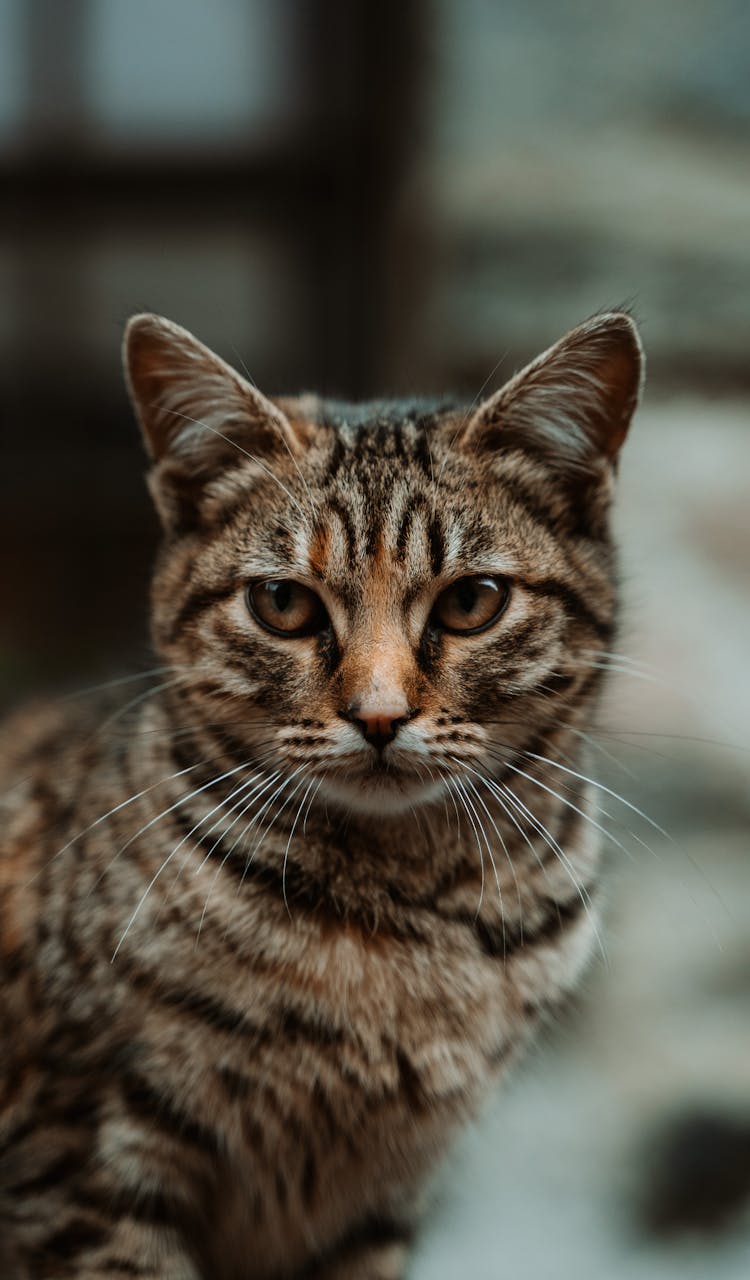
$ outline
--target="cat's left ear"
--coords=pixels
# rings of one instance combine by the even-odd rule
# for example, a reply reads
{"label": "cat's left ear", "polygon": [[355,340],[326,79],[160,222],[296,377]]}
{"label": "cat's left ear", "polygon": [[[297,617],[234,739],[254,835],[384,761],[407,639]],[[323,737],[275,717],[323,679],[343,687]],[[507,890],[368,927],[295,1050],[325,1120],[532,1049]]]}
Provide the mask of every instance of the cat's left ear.
{"label": "cat's left ear", "polygon": [[597,315],[579,326],[529,364],[478,408],[462,433],[458,445],[476,450],[524,449],[542,456],[559,467],[567,465],[578,474],[601,472],[602,463],[613,464],[624,441],[642,389],[644,366],[643,353],[638,331],[631,317],[622,311]]}
{"label": "cat's left ear", "polygon": [[153,466],[149,484],[165,527],[176,531],[199,523],[201,498],[206,486],[242,458],[258,461],[279,452],[296,455],[303,451],[305,442],[281,409],[188,331],[160,316],[140,313],[129,321],[124,334],[123,359],[127,386]]}

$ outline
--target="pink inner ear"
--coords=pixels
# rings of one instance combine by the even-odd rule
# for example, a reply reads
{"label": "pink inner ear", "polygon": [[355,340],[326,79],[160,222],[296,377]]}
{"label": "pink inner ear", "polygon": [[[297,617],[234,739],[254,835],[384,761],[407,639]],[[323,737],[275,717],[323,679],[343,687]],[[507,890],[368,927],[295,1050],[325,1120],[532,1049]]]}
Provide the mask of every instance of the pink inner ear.
{"label": "pink inner ear", "polygon": [[635,379],[632,355],[620,350],[612,353],[601,369],[599,376],[608,392],[608,399],[612,407],[610,415],[603,415],[605,430],[599,433],[599,439],[602,450],[608,458],[614,458],[619,451],[626,437],[631,419],[637,405],[640,388],[640,368],[637,369]]}
{"label": "pink inner ear", "polygon": [[[236,439],[246,436],[248,452],[263,454],[282,448],[297,452],[300,442],[283,412],[224,361],[185,330],[158,316],[142,315],[131,320],[125,333],[124,360],[129,390],[152,458],[157,462],[171,452],[190,455],[193,466],[200,468],[202,455],[212,464],[227,450],[227,441],[221,442],[222,433]],[[189,449],[181,448],[188,441]]]}
{"label": "pink inner ear", "polygon": [[157,461],[167,453],[174,442],[186,429],[190,418],[202,419],[209,385],[215,401],[223,397],[229,404],[235,396],[238,380],[231,370],[188,332],[160,317],[144,315],[132,318],[127,328],[124,345],[124,359],[127,381],[135,409],[142,426],[150,454]]}
{"label": "pink inner ear", "polygon": [[613,461],[622,444],[639,397],[642,373],[642,353],[636,327],[626,314],[615,313],[584,323],[518,373],[476,412],[459,443],[474,449],[526,448],[562,462],[568,461],[585,466],[602,459]]}
{"label": "pink inner ear", "polygon": [[145,432],[147,443],[154,459],[158,460],[167,453],[172,442],[184,429],[187,420],[171,410],[165,405],[172,373],[170,366],[170,353],[158,350],[144,343],[134,352],[131,367],[131,380],[134,390],[137,410]]}

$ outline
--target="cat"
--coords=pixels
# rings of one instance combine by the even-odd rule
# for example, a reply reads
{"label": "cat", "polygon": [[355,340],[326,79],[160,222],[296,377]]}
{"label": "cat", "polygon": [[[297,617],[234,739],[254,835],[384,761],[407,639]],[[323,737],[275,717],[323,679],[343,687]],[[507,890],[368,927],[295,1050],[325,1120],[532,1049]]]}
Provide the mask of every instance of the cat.
{"label": "cat", "polygon": [[548,1015],[573,992],[599,941],[600,866],[585,744],[617,615],[616,564],[608,522],[618,455],[641,391],[643,360],[636,326],[625,312],[590,318],[480,403],[386,401],[352,405],[307,396],[270,400],[180,326],[148,313],[129,321],[124,344],[126,380],[151,461],[148,482],[165,532],[152,580],[152,636],[162,665],[157,686],[114,714],[96,698],[75,713],[69,704],[23,709],[7,722],[0,741],[3,794],[0,854],[0,1249],[8,1279],[145,1277],[149,1280],[396,1280],[404,1275],[424,1187],[457,1131]]}

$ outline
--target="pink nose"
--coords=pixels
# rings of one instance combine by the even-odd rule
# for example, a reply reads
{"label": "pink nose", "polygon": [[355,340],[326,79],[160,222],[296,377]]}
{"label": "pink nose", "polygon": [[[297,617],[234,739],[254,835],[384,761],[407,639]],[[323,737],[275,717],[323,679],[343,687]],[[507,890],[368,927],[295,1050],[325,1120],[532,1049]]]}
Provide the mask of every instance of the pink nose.
{"label": "pink nose", "polygon": [[395,737],[400,727],[411,717],[395,710],[381,708],[376,712],[369,712],[363,711],[357,706],[351,706],[345,714],[345,718],[351,721],[360,731],[367,741],[379,750],[383,750]]}

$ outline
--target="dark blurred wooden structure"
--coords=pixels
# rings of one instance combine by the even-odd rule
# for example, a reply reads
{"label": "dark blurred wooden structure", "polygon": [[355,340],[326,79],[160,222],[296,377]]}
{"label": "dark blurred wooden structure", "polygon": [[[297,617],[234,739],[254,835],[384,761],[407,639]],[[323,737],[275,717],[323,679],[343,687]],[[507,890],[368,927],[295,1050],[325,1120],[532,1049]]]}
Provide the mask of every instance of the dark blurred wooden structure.
{"label": "dark blurred wooden structure", "polygon": [[[86,111],[84,55],[91,0],[28,0],[25,43],[29,112],[17,144],[0,156],[0,243],[8,252],[14,276],[10,345],[0,370],[4,420],[0,496],[3,608],[0,623],[0,697],[7,702],[45,678],[104,670],[130,653],[145,659],[144,600],[154,529],[141,481],[142,455],[117,370],[116,353],[125,315],[108,315],[102,342],[112,358],[98,361],[87,346],[91,306],[83,265],[92,246],[147,237],[151,246],[189,234],[198,254],[230,239],[264,246],[268,237],[292,287],[280,280],[273,338],[253,364],[253,376],[270,391],[314,386],[356,397],[382,388],[381,358],[389,309],[386,289],[393,276],[392,210],[414,131],[419,85],[419,5],[369,0],[301,0],[283,7],[295,56],[288,72],[299,104],[292,123],[266,141],[234,146],[137,150],[106,145]],[[247,308],[253,312],[252,280],[247,281]],[[199,335],[211,343],[210,319]],[[136,306],[154,306],[152,297],[139,297]]]}

